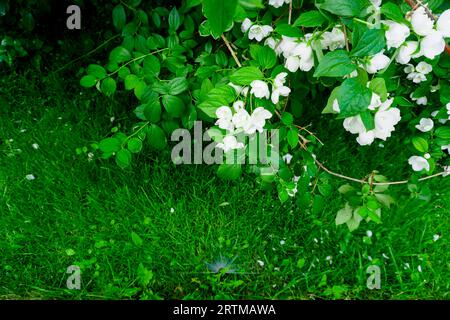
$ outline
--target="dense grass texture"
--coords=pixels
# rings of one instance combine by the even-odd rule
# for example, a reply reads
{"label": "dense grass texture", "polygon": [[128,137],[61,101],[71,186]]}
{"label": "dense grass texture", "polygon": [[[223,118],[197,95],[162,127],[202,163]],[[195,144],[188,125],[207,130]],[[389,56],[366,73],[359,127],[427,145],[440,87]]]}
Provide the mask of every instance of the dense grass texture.
{"label": "dense grass texture", "polygon": [[[337,299],[449,299],[449,240],[450,179],[436,179],[426,183],[430,195],[413,198],[401,197],[389,212],[384,210],[382,224],[363,223],[357,231],[350,233],[345,226],[335,227],[335,213],[344,205],[336,191],[319,212],[302,211],[292,204],[280,204],[275,193],[259,191],[252,176],[247,175],[237,182],[224,182],[216,177],[214,167],[189,165],[177,167],[171,163],[169,153],[144,152],[130,169],[120,170],[113,161],[90,159],[87,154],[77,155],[75,150],[101,139],[115,125],[130,126],[128,118],[133,106],[124,98],[113,102],[91,91],[81,93],[77,83],[56,76],[37,78],[26,75],[2,76],[0,90],[0,299],[314,299],[318,298]],[[318,155],[331,168],[356,177],[363,176],[372,169],[380,169],[391,179],[407,176],[407,164],[389,161],[404,149],[394,141],[386,143],[384,147],[356,148],[337,123],[324,124],[334,126],[341,136],[326,142],[326,149]],[[82,290],[68,290],[66,268],[71,265],[81,266]],[[373,264],[381,266],[381,290],[368,290],[366,268]],[[394,194],[404,194],[406,186],[392,187]],[[331,129],[312,125],[319,134]],[[333,178],[335,189],[344,182]],[[28,174],[34,174],[35,180],[26,180]]]}

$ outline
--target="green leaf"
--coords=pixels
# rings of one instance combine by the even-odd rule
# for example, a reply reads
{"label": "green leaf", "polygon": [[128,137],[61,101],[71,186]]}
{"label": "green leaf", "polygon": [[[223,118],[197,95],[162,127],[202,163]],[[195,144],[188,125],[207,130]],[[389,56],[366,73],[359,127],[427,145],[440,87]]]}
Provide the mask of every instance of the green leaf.
{"label": "green leaf", "polygon": [[112,63],[116,63],[117,64],[130,60],[132,57],[130,53],[126,48],[120,46],[115,48],[111,51],[109,58]]}
{"label": "green leaf", "polygon": [[374,118],[372,114],[368,109],[360,114],[361,119],[367,131],[369,131],[375,129],[375,123]]}
{"label": "green leaf", "polygon": [[234,180],[238,179],[241,175],[242,173],[242,169],[241,165],[237,164],[221,164],[218,169],[217,173],[220,178],[226,180]]}
{"label": "green leaf", "polygon": [[151,55],[143,59],[145,60],[144,61],[143,66],[144,76],[158,77],[157,76],[159,75],[161,68],[160,60],[153,55]]}
{"label": "green leaf", "polygon": [[238,0],[203,0],[203,12],[205,16],[208,20],[210,29],[212,34],[214,38],[218,38],[231,26],[233,22],[233,18],[237,7]]}
{"label": "green leaf", "polygon": [[131,232],[131,238],[133,243],[137,246],[142,246],[143,242],[143,241],[140,236],[136,233],[135,232]]}
{"label": "green leaf", "polygon": [[275,32],[279,33],[278,34],[290,37],[294,37],[298,38],[303,36],[303,35],[300,29],[286,23],[281,23],[275,28]]}
{"label": "green leaf", "polygon": [[155,101],[147,103],[143,108],[143,112],[145,119],[152,123],[156,123],[160,121],[161,117],[162,109],[159,100],[155,100]]}
{"label": "green leaf", "polygon": [[388,96],[388,94],[386,84],[384,79],[382,78],[375,78],[370,81],[369,88],[375,93],[380,96],[381,100],[381,101],[385,102]]}
{"label": "green leaf", "polygon": [[324,108],[322,112],[323,114],[332,113],[336,113],[333,109],[333,105],[334,101],[338,98],[339,91],[340,89],[340,85],[339,87],[335,87],[332,91],[328,99],[326,107]]}
{"label": "green leaf", "polygon": [[101,87],[100,85],[101,92],[105,94],[106,96],[110,96],[114,94],[116,90],[116,85],[117,87],[115,80],[111,78],[105,78],[101,83]]}
{"label": "green leaf", "polygon": [[158,126],[154,124],[152,124],[148,127],[147,132],[147,136],[150,146],[157,150],[164,150],[167,145],[167,140],[163,130]]}
{"label": "green leaf", "polygon": [[357,65],[353,64],[349,57],[347,52],[343,50],[338,50],[331,52],[327,53],[322,59],[317,67],[313,77],[324,77],[322,76],[331,77],[342,77],[351,73],[357,69]]}
{"label": "green leaf", "polygon": [[122,168],[126,168],[127,167],[131,164],[132,156],[129,150],[125,149],[120,149],[116,154],[115,159],[118,166]]}
{"label": "green leaf", "polygon": [[113,19],[113,24],[116,29],[121,30],[122,30],[125,25],[126,21],[126,15],[124,7],[120,4],[115,7],[114,8],[112,13]]}
{"label": "green leaf", "polygon": [[250,53],[253,59],[255,59],[258,63],[261,68],[265,69],[269,69],[275,66],[277,59],[275,51],[270,48],[271,47],[265,46],[255,45],[251,45],[250,48]]}
{"label": "green leaf", "polygon": [[180,16],[175,6],[174,8],[170,11],[168,20],[169,24],[169,30],[172,31],[176,31],[179,27],[181,24],[180,20]]}
{"label": "green leaf", "polygon": [[85,75],[87,76],[83,76],[80,81],[80,85],[86,88],[92,87],[96,85],[97,81],[96,77],[92,75]]}
{"label": "green leaf", "polygon": [[92,75],[93,76],[97,79],[103,79],[107,74],[106,70],[101,66],[96,64],[90,64],[87,69],[87,71],[88,75]]}
{"label": "green leaf", "polygon": [[347,117],[354,116],[361,113],[367,109],[371,101],[372,91],[363,84],[359,79],[355,78],[349,78],[344,81],[339,90],[337,99],[339,103],[340,109],[340,115],[343,117]]}
{"label": "green leaf", "polygon": [[288,112],[284,112],[282,115],[281,119],[283,123],[287,126],[291,126],[294,122],[294,118],[292,114]]}
{"label": "green leaf", "polygon": [[379,194],[375,194],[376,199],[382,204],[387,207],[390,208],[391,204],[395,203],[395,201],[391,196],[384,194],[383,194],[377,193]]}
{"label": "green leaf", "polygon": [[345,207],[337,212],[337,214],[335,220],[336,225],[340,225],[345,223],[349,221],[352,218],[353,210],[349,205],[350,204],[346,203]]}
{"label": "green leaf", "polygon": [[125,89],[127,90],[131,90],[135,88],[141,80],[135,75],[133,74],[129,74],[131,75],[126,76],[124,83],[125,85]]}
{"label": "green leaf", "polygon": [[179,77],[173,79],[168,82],[169,92],[167,92],[171,95],[177,95],[187,90],[189,85],[189,84],[186,78]]}
{"label": "green leaf", "polygon": [[251,82],[255,80],[262,80],[264,77],[263,73],[257,68],[252,66],[248,66],[250,67],[244,67],[239,69],[233,73],[230,77],[230,81],[236,85],[250,85]]}
{"label": "green leaf", "polygon": [[367,9],[371,4],[369,0],[325,0],[325,2],[321,4],[316,4],[320,9],[325,10],[329,12],[338,16],[351,17],[357,17],[357,16],[361,17],[367,15]]}
{"label": "green leaf", "polygon": [[137,138],[131,138],[128,142],[127,146],[129,151],[133,153],[138,153],[142,150],[143,144],[141,140]]}
{"label": "green leaf", "polygon": [[412,144],[414,145],[415,149],[419,151],[424,153],[428,151],[428,143],[425,139],[421,137],[416,136],[412,138]]}
{"label": "green leaf", "polygon": [[296,19],[293,25],[295,26],[310,27],[318,27],[322,25],[326,20],[326,19],[320,12],[316,10],[306,12],[300,14],[299,18]]}
{"label": "green leaf", "polygon": [[399,6],[393,3],[389,2],[384,4],[381,7],[381,14],[394,21],[401,23],[405,23],[406,21],[402,12]]}
{"label": "green leaf", "polygon": [[362,35],[358,42],[353,44],[353,48],[350,55],[358,57],[370,56],[378,53],[386,47],[385,31],[381,29],[367,29]]}
{"label": "green leaf", "polygon": [[235,95],[235,90],[231,87],[227,85],[223,85],[212,89],[208,92],[206,100],[200,103],[197,107],[201,111],[211,118],[216,118],[215,112],[220,106],[227,105],[231,104],[235,99],[236,93]]}
{"label": "green leaf", "polygon": [[287,134],[287,140],[291,148],[296,148],[294,147],[298,146],[299,141],[298,130],[297,128],[293,128],[289,130]]}
{"label": "green leaf", "polygon": [[439,138],[448,140],[449,138],[450,140],[450,127],[446,126],[447,127],[440,127],[435,130],[435,135]]}
{"label": "green leaf", "polygon": [[119,139],[115,138],[105,138],[107,139],[103,139],[99,144],[99,149],[104,153],[111,153],[118,152],[121,148],[121,142]]}
{"label": "green leaf", "polygon": [[180,117],[183,115],[184,111],[184,102],[178,97],[170,95],[165,95],[162,97],[162,101],[163,105],[168,113],[173,117]]}

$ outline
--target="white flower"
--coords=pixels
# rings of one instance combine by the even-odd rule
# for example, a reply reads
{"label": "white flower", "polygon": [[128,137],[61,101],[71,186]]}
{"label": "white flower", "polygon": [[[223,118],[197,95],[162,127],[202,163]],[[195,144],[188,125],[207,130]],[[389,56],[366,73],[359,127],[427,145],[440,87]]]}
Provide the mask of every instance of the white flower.
{"label": "white flower", "polygon": [[290,0],[269,0],[269,5],[274,6],[272,7],[278,8],[282,6],[283,6],[284,3],[289,4],[290,2]]}
{"label": "white flower", "polygon": [[275,87],[279,87],[283,86],[286,81],[286,78],[288,74],[286,72],[282,72],[278,74],[277,75],[274,80],[274,85]]}
{"label": "white flower", "polygon": [[398,54],[396,58],[396,61],[401,64],[406,64],[410,62],[411,58],[417,58],[421,56],[421,52],[417,52],[419,47],[419,43],[416,41],[408,41],[403,45],[401,46]]}
{"label": "white flower", "polygon": [[40,144],[35,143],[33,145],[32,143],[32,148],[36,150],[38,150],[40,146],[38,145]]}
{"label": "white flower", "polygon": [[411,72],[407,77],[408,80],[412,80],[414,83],[418,83],[423,82],[427,80],[425,75],[421,73],[415,72]]}
{"label": "white flower", "polygon": [[437,22],[437,30],[441,32],[444,38],[449,38],[450,36],[450,9],[448,9],[441,14]]}
{"label": "white flower", "polygon": [[284,245],[285,244],[285,240],[280,240],[280,245]]}
{"label": "white flower", "polygon": [[353,134],[358,134],[365,131],[365,128],[360,116],[358,115],[356,116],[349,117],[345,119],[344,120],[343,125],[346,131],[348,131]]}
{"label": "white flower", "polygon": [[445,44],[446,44],[443,36],[441,32],[439,31],[433,30],[421,40],[421,51],[425,57],[429,58],[430,59],[434,59],[436,56],[441,54],[445,49]]}
{"label": "white flower", "polygon": [[429,64],[423,61],[419,63],[418,64],[415,69],[416,69],[416,71],[426,75],[432,71],[432,66]]}
{"label": "white flower", "polygon": [[174,213],[175,211],[174,207],[173,209],[172,207],[170,210],[170,213]]}
{"label": "white flower", "polygon": [[341,29],[334,27],[331,32],[324,32],[321,38],[320,42],[323,49],[328,49],[331,51],[337,50],[336,49],[345,47],[345,36]]}
{"label": "white flower", "polygon": [[371,2],[373,6],[377,8],[381,6],[382,0],[370,0],[370,2]]}
{"label": "white flower", "polygon": [[255,80],[251,82],[250,87],[251,85],[251,89],[250,93],[254,95],[254,96],[258,98],[262,98],[269,99],[270,97],[270,93],[269,88],[266,82],[259,80]]}
{"label": "white flower", "polygon": [[440,236],[441,235],[436,234],[434,235],[433,236],[433,241],[435,242],[439,240]]}
{"label": "white flower", "polygon": [[418,268],[417,268],[420,273],[422,272],[422,268],[419,264]]}
{"label": "white flower", "polygon": [[432,130],[434,126],[434,123],[432,119],[428,118],[422,118],[419,123],[419,124],[415,126],[417,129],[423,132],[428,132]]}
{"label": "white flower", "polygon": [[227,152],[231,150],[244,148],[244,144],[239,142],[238,144],[236,137],[234,136],[228,135],[223,138],[223,142],[216,145],[216,147],[224,150],[224,152]]}
{"label": "white flower", "polygon": [[417,106],[418,105],[427,105],[428,102],[427,97],[421,97],[419,98],[415,98],[412,100],[416,99]]}
{"label": "white flower", "polygon": [[450,144],[446,145],[445,145],[441,147],[441,150],[447,150],[447,154],[448,152],[450,155]]}
{"label": "white flower", "polygon": [[246,124],[243,128],[245,133],[248,134],[252,134],[256,132],[257,131],[261,133],[262,132],[265,125],[266,120],[271,118],[272,114],[267,110],[262,107],[257,107],[253,112]]}
{"label": "white flower", "polygon": [[233,116],[233,120],[232,118],[233,123],[236,128],[242,128],[245,126],[246,126],[250,119],[250,116],[248,112],[244,109],[239,109]]}
{"label": "white flower", "polygon": [[283,156],[283,161],[284,159],[285,163],[289,165],[293,157],[291,154],[287,154]]}
{"label": "white flower", "polygon": [[362,146],[368,145],[372,144],[375,138],[375,134],[374,130],[372,130],[368,131],[360,132],[359,135],[356,140]]}
{"label": "white flower", "polygon": [[[382,105],[381,98],[380,96],[375,93],[372,93],[372,96],[370,104],[368,108],[368,109],[373,111],[377,108]],[[368,84],[369,86],[369,83]]]}
{"label": "white flower", "polygon": [[450,102],[446,104],[447,114],[450,115]]}
{"label": "white flower", "polygon": [[215,124],[219,126],[219,128],[230,131],[234,131],[234,127],[232,121],[232,113],[231,109],[227,106],[220,106],[216,111],[216,115],[218,119]]}
{"label": "white flower", "polygon": [[373,234],[372,231],[368,230],[366,233],[369,238],[372,237]]}
{"label": "white flower", "polygon": [[298,39],[296,38],[284,36],[282,36],[282,38],[278,46],[280,48],[279,49],[285,58],[288,58],[290,55],[291,57],[291,51],[295,48],[298,43]]}
{"label": "white flower", "polygon": [[393,48],[397,48],[401,46],[405,41],[408,36],[410,35],[410,31],[408,27],[406,25],[402,24],[389,20],[387,21],[383,21],[384,24],[388,26],[388,29],[385,34],[388,49]]}
{"label": "white flower", "polygon": [[245,105],[244,101],[238,100],[233,103],[233,109],[237,112],[242,109],[244,109]]}
{"label": "white flower", "polygon": [[260,26],[262,25],[252,25],[249,30],[249,32],[248,36],[250,40],[254,39],[259,42],[261,41],[269,35],[273,30],[274,29],[270,26],[266,25]]}
{"label": "white flower", "polygon": [[450,166],[446,166],[444,167],[443,167],[445,174],[444,172],[443,177],[445,177],[449,175],[450,175]]}
{"label": "white flower", "polygon": [[242,23],[241,27],[241,31],[244,33],[245,33],[249,30],[252,25],[253,24],[251,20],[247,18],[246,17]]}
{"label": "white flower", "polygon": [[277,87],[273,89],[271,97],[272,102],[276,105],[279,101],[279,97],[282,96],[286,97],[290,94],[291,90],[289,87],[285,86],[280,86],[282,87]]}
{"label": "white flower", "polygon": [[381,52],[377,54],[370,58],[369,62],[367,63],[365,67],[367,72],[371,74],[373,74],[385,68],[389,65],[390,60],[387,56],[383,54],[383,50]]}
{"label": "white flower", "polygon": [[261,260],[257,260],[257,262],[262,268],[264,266],[264,262]]}
{"label": "white flower", "polygon": [[314,60],[313,51],[312,47],[305,42],[295,44],[297,45],[294,48],[290,49],[289,54],[285,63],[285,67],[291,72],[295,72],[299,69],[306,72],[310,71],[314,65]]}
{"label": "white flower", "polygon": [[274,84],[272,92],[271,99],[274,104],[278,104],[280,95],[286,97],[290,94],[291,90],[289,87],[283,85],[285,84],[287,74],[286,72],[282,72],[277,75],[274,80]]}
{"label": "white flower", "polygon": [[30,181],[35,180],[35,176],[32,174],[27,174],[25,178]]}
{"label": "white flower", "polygon": [[413,170],[419,172],[425,169],[427,171],[431,170],[430,169],[430,166],[428,162],[424,157],[417,156],[413,156],[408,159],[408,163],[412,166]]}
{"label": "white flower", "polygon": [[424,36],[428,35],[433,29],[434,25],[434,21],[429,17],[424,7],[420,7],[414,11],[411,17],[411,24],[413,29],[415,33],[419,35]]}
{"label": "white flower", "polygon": [[398,108],[391,108],[383,111],[381,107],[380,110],[376,113],[374,118],[375,122],[375,127],[374,132],[376,138],[386,141],[386,139],[390,137],[392,132],[395,131],[395,125],[401,120],[400,111]]}

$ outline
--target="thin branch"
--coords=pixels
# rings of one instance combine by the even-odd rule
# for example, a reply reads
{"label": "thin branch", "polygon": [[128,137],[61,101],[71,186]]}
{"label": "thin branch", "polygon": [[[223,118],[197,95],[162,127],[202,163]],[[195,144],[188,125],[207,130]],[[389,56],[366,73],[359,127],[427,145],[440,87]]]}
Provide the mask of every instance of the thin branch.
{"label": "thin branch", "polygon": [[52,73],[57,73],[61,71],[70,65],[74,63],[87,57],[103,47],[113,40],[119,37],[120,36],[119,34],[110,38],[101,44],[97,47],[85,54],[73,60],[72,60]]}
{"label": "thin branch", "polygon": [[236,54],[232,48],[229,42],[223,34],[222,33],[221,37],[223,40],[228,49],[232,56],[238,66],[238,67],[242,67],[242,66],[239,60],[236,55]]}
{"label": "thin branch", "polygon": [[345,43],[346,51],[350,51],[349,46],[349,41],[347,33],[347,30],[345,25],[342,21],[342,18],[341,20],[343,28],[343,31],[345,39]]}
{"label": "thin branch", "polygon": [[292,6],[293,0],[291,0],[289,4],[289,11],[288,20],[288,24],[291,25],[292,19],[292,14],[293,4]]}

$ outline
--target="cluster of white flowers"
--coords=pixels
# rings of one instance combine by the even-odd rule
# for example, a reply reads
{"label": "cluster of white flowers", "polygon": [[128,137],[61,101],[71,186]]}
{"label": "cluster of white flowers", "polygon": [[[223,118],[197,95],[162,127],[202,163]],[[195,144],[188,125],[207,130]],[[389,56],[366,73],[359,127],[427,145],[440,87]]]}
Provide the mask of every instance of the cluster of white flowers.
{"label": "cluster of white flowers", "polygon": [[447,10],[441,14],[436,23],[434,21],[428,14],[426,9],[424,7],[420,7],[414,11],[410,17],[410,20],[413,31],[419,36],[423,37],[420,41],[420,55],[432,59],[444,52],[446,43],[444,39],[450,37],[450,10]]}
{"label": "cluster of white flowers", "polygon": [[232,108],[225,106],[219,107],[216,111],[216,115],[218,119],[215,124],[219,126],[218,127],[227,131],[226,136],[224,137],[222,142],[217,144],[217,147],[222,149],[226,152],[231,150],[244,148],[244,144],[237,141],[236,134],[243,132],[249,135],[253,134],[257,131],[262,133],[266,120],[270,119],[272,115],[269,111],[262,107],[259,107],[252,111],[251,116],[245,108],[245,103],[242,101],[235,101]]}
{"label": "cluster of white flowers", "polygon": [[[353,134],[358,134],[357,141],[361,146],[372,144],[376,137],[377,138],[386,141],[386,139],[390,137],[392,132],[395,131],[395,125],[401,120],[400,111],[398,108],[391,108],[394,99],[387,99],[384,103],[377,94],[373,93],[371,102],[369,106],[369,110],[376,111],[374,118],[375,129],[369,130],[366,129],[360,115],[349,117],[345,119],[343,125],[345,129]],[[340,111],[337,99],[333,102],[333,110],[337,112]]]}
{"label": "cluster of white flowers", "polygon": [[423,82],[427,80],[426,75],[430,73],[433,70],[431,65],[423,61],[419,62],[417,66],[415,68],[412,64],[408,64],[404,69],[404,72],[409,75],[407,75],[407,79],[412,81],[415,83],[419,83]]}
{"label": "cluster of white flowers", "polygon": [[273,103],[276,104],[279,102],[280,95],[286,97],[290,94],[291,90],[290,88],[284,85],[286,81],[287,73],[285,72],[281,72],[274,78],[272,89],[272,93],[270,92],[268,83],[264,81],[260,80],[254,80],[250,85],[251,89],[250,93],[254,95],[257,98],[266,99],[270,98]]}
{"label": "cluster of white flowers", "polygon": [[344,48],[346,43],[345,39],[345,35],[343,31],[341,30],[339,26],[338,27],[334,27],[331,32],[326,31],[322,35],[320,42],[322,49],[327,49],[331,51],[333,51],[339,49]]}

